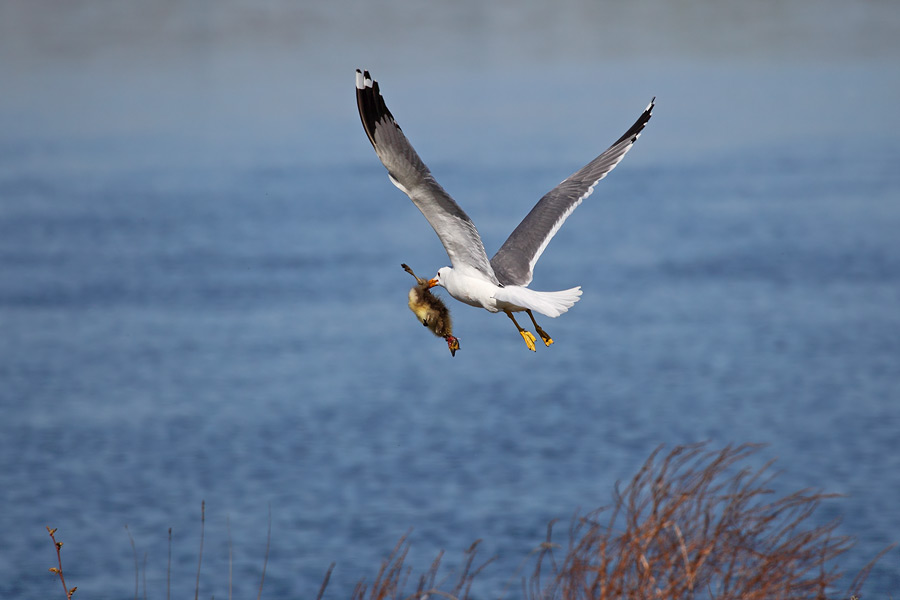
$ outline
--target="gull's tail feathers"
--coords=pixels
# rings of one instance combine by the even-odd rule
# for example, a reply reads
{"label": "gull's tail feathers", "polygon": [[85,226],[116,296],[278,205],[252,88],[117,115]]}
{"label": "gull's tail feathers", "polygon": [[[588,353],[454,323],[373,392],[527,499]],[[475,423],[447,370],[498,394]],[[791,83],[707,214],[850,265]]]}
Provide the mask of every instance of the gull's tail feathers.
{"label": "gull's tail feathers", "polygon": [[581,286],[559,291],[536,291],[522,286],[507,286],[499,289],[495,296],[497,301],[511,305],[511,310],[517,310],[529,309],[549,317],[554,318],[564,313],[577,302],[582,294]]}

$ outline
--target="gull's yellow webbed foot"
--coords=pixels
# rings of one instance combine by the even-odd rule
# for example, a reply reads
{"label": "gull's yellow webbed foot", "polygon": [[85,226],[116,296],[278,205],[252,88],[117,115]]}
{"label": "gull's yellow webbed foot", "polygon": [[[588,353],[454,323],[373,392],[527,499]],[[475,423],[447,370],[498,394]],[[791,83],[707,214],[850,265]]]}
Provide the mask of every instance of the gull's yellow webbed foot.
{"label": "gull's yellow webbed foot", "polygon": [[528,348],[532,351],[536,351],[535,341],[536,339],[534,335],[530,332],[526,330],[520,330],[519,334],[520,333],[524,340]]}
{"label": "gull's yellow webbed foot", "polygon": [[535,327],[536,330],[540,336],[545,346],[549,347],[554,342],[550,335],[541,328],[536,322],[531,310],[526,310],[527,313]]}
{"label": "gull's yellow webbed foot", "polygon": [[535,343],[536,339],[532,333],[521,328],[510,311],[504,311],[508,317],[512,320],[518,331],[523,338],[528,348],[532,351],[536,351]]}

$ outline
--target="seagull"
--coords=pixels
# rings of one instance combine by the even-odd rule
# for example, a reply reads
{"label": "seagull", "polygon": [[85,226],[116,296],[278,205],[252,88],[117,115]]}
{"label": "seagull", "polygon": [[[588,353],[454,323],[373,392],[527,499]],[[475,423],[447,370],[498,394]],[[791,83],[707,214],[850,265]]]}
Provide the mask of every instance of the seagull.
{"label": "seagull", "polygon": [[545,346],[553,345],[553,338],[536,323],[533,311],[554,319],[564,313],[578,301],[582,293],[580,286],[560,291],[536,291],[527,287],[532,280],[534,266],[552,238],[576,207],[593,192],[595,185],[617,165],[634,144],[650,118],[655,102],[655,96],[634,124],[609,148],[541,198],[489,261],[476,226],[466,213],[440,185],[409,142],[386,105],[378,84],[368,72],[356,69],[357,104],[363,127],[378,157],[386,168],[391,182],[408,196],[423,214],[438,236],[448,255],[452,266],[441,267],[434,278],[427,281],[426,287],[442,286],[453,297],[462,302],[494,313],[503,312],[508,316],[531,351],[535,351],[536,336],[519,325],[513,313],[525,311]]}

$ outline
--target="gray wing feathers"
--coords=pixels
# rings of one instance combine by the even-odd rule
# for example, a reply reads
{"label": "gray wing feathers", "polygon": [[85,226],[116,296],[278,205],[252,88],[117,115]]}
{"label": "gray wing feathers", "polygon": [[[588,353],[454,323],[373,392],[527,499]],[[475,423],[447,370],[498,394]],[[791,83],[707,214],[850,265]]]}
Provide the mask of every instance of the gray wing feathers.
{"label": "gray wing feathers", "polygon": [[488,260],[480,237],[472,221],[462,209],[436,181],[427,167],[418,155],[387,108],[378,85],[367,72],[356,71],[357,101],[361,121],[378,157],[386,168],[392,182],[407,195],[420,210],[436,232],[454,267],[467,266],[474,267],[496,283],[496,278]]}
{"label": "gray wing feathers", "polygon": [[516,228],[491,260],[491,264],[500,282],[506,285],[527,285],[531,282],[534,265],[558,229],[579,204],[593,192],[594,186],[608,174],[622,159],[632,146],[649,120],[654,106],[655,97],[635,123],[608,149],[592,161],[562,182],[539,201]]}

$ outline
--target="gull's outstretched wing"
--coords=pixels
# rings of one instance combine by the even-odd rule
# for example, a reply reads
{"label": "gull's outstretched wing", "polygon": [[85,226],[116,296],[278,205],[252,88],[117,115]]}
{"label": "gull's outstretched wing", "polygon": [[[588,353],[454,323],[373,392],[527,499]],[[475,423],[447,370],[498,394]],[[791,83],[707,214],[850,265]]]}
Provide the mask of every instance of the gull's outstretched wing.
{"label": "gull's outstretched wing", "polygon": [[498,282],[487,258],[481,238],[470,218],[436,181],[405,136],[389,111],[380,92],[378,82],[373,80],[368,71],[356,70],[357,102],[361,121],[378,157],[387,169],[391,181],[410,198],[423,214],[437,234],[447,253],[454,268],[475,268],[494,284]]}
{"label": "gull's outstretched wing", "polygon": [[527,285],[531,282],[534,266],[549,242],[563,223],[579,204],[594,191],[594,186],[616,166],[630,149],[651,117],[655,97],[634,124],[611,147],[585,166],[562,182],[542,198],[516,228],[491,260],[491,264],[500,282],[505,285]]}

